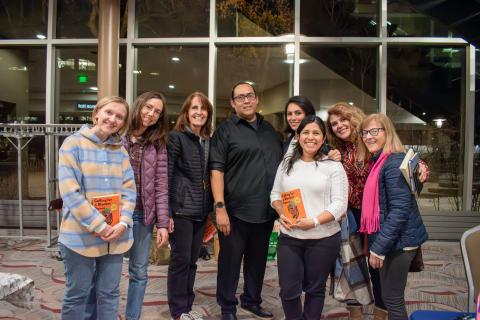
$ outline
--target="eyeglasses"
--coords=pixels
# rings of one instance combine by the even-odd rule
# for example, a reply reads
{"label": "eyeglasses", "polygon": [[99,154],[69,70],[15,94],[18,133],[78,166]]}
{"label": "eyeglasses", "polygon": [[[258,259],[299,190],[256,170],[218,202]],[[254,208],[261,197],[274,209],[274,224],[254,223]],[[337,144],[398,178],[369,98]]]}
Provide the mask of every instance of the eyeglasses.
{"label": "eyeglasses", "polygon": [[246,95],[239,95],[233,98],[234,101],[238,103],[244,102],[246,98],[249,101],[253,101],[256,97],[255,92],[254,94],[253,92]]}
{"label": "eyeglasses", "polygon": [[362,130],[361,132],[361,136],[366,138],[369,133],[371,136],[376,136],[378,135],[380,131],[384,131],[386,129],[382,128],[373,128],[369,130]]}

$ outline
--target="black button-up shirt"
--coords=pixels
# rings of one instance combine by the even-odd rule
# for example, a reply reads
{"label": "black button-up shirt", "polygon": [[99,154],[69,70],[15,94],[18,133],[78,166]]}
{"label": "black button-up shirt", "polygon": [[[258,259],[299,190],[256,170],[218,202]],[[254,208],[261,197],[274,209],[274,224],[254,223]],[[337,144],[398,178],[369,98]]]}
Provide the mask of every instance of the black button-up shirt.
{"label": "black button-up shirt", "polygon": [[264,120],[262,115],[256,113],[257,120],[253,125],[233,114],[232,119],[221,124],[215,132],[211,140],[209,165],[210,169],[224,172],[224,192],[225,202],[228,214],[249,223],[262,223],[273,219],[276,215],[270,204],[270,194],[274,181],[277,168],[282,159],[282,146],[279,136],[271,124]]}

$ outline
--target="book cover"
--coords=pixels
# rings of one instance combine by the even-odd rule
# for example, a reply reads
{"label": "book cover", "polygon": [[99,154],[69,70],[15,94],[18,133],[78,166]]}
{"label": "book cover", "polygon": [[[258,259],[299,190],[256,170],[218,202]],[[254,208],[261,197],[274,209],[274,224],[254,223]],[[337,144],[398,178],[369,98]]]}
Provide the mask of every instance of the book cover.
{"label": "book cover", "polygon": [[400,168],[401,171],[405,179],[410,186],[410,179],[409,164],[410,158],[411,160],[415,153],[412,149],[409,149],[406,154],[399,168]]}
{"label": "book cover", "polygon": [[283,192],[281,194],[284,211],[285,216],[292,222],[290,223],[296,223],[298,220],[306,217],[306,214],[300,189],[294,189],[289,191]]}
{"label": "book cover", "polygon": [[420,191],[421,191],[422,185],[420,181],[419,180],[419,166],[420,158],[418,153],[415,153],[412,158],[408,161],[408,167],[410,175],[409,174],[410,182],[410,187],[413,194],[419,195]]}
{"label": "book cover", "polygon": [[113,195],[100,196],[92,198],[92,204],[101,214],[105,216],[105,222],[111,226],[116,225],[120,220],[120,204],[121,194],[111,194]]}

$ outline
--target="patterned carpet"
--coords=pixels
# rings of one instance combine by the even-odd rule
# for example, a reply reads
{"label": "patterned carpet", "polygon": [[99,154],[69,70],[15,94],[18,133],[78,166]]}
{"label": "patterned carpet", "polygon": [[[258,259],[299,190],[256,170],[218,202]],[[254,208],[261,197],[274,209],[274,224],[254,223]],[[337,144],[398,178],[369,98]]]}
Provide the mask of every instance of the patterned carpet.
{"label": "patterned carpet", "polygon": [[[0,272],[15,273],[27,276],[35,281],[35,297],[33,308],[29,310],[14,306],[4,301],[0,301],[0,319],[60,319],[59,315],[64,285],[63,264],[55,259],[53,253],[44,250],[45,243],[38,240],[17,241],[0,239]],[[458,242],[432,242],[423,246],[425,269],[422,273],[410,273],[406,297],[409,312],[420,309],[464,311],[467,304],[467,286],[462,259]],[[219,309],[215,300],[216,274],[216,260],[206,261],[200,259],[196,283],[196,297],[194,308],[208,319],[219,319]],[[153,266],[149,268],[149,281],[143,308],[142,319],[169,319],[166,291],[166,266]],[[266,273],[263,291],[263,306],[272,311],[276,319],[284,319],[278,295],[279,291],[277,277],[276,262],[269,262]],[[344,305],[328,297],[326,303],[322,319],[349,319]],[[124,263],[121,285],[120,314],[118,319],[123,319],[128,281],[127,263]],[[251,319],[249,315],[240,310],[237,315],[241,319]],[[365,313],[371,313],[371,308],[365,307]],[[372,319],[371,315],[364,319]]]}

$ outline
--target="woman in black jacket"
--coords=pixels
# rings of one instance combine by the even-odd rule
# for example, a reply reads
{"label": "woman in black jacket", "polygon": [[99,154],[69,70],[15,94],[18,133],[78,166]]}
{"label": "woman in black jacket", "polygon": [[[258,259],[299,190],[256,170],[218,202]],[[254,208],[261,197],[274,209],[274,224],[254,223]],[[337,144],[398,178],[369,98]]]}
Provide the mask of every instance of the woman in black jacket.
{"label": "woman in black jacket", "polygon": [[197,268],[196,263],[202,243],[206,219],[212,208],[212,201],[209,176],[207,168],[209,151],[209,141],[212,128],[212,106],[205,94],[198,92],[194,92],[185,100],[173,131],[169,135],[168,151],[169,209],[174,222],[174,230],[170,237],[171,253],[171,260],[169,265],[167,287],[170,312],[173,319],[203,319],[198,312],[192,311],[192,306],[194,299],[193,287]]}

